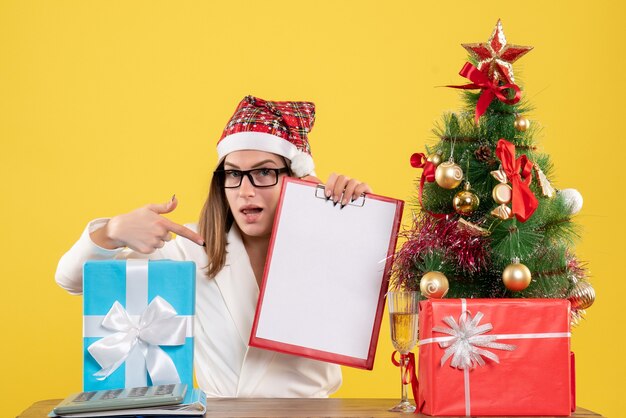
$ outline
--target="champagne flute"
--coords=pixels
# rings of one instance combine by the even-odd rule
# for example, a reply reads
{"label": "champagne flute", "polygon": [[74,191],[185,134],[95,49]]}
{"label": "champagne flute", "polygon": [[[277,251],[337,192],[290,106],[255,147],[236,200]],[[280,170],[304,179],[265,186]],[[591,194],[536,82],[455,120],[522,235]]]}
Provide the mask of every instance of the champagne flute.
{"label": "champagne flute", "polygon": [[414,348],[417,343],[418,335],[418,311],[419,293],[415,291],[390,291],[387,295],[388,306],[390,321],[391,339],[396,350],[402,355],[400,360],[401,368],[401,402],[389,410],[393,412],[414,412],[417,407],[409,402],[407,392],[409,381],[405,385],[404,379],[409,360],[407,354]]}

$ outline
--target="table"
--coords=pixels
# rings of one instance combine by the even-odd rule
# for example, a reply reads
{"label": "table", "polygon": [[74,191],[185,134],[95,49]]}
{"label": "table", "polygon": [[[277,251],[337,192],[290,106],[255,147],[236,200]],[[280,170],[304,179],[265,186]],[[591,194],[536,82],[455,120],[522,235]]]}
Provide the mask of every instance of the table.
{"label": "table", "polygon": [[[388,412],[387,408],[397,403],[397,399],[263,399],[241,398],[221,398],[207,400],[207,418],[236,417],[273,417],[277,418],[318,417],[372,417],[376,418],[383,417],[399,418],[403,416],[408,417],[427,417],[421,414],[404,414]],[[61,401],[61,399],[37,401],[16,418],[44,418]],[[582,418],[601,418],[601,415],[579,407],[571,417]]]}

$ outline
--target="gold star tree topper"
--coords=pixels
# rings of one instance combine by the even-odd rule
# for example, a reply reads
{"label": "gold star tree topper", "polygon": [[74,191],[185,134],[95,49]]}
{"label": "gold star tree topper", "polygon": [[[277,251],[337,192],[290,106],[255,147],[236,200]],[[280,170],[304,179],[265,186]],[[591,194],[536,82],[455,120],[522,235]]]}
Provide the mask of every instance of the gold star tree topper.
{"label": "gold star tree topper", "polygon": [[530,51],[534,47],[528,46],[522,46],[507,44],[500,19],[499,19],[488,41],[484,43],[461,44],[478,62],[477,68],[495,82],[501,81],[507,84],[515,82],[512,67],[512,63]]}

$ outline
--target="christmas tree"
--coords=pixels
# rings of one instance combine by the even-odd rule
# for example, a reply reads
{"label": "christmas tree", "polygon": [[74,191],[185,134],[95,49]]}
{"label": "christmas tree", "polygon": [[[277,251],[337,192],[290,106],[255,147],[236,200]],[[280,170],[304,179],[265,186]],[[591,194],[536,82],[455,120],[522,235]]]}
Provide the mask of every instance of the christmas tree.
{"label": "christmas tree", "polygon": [[466,107],[462,112],[445,114],[433,131],[439,140],[425,151],[411,155],[411,166],[423,169],[417,184],[416,206],[420,209],[414,216],[412,228],[404,233],[406,240],[396,255],[392,285],[411,290],[420,290],[423,297],[481,298],[566,298],[572,302],[572,322],[576,323],[595,299],[595,293],[587,280],[588,272],[572,251],[579,232],[572,218],[582,207],[582,196],[574,189],[556,190],[551,183],[553,166],[549,156],[539,150],[535,139],[540,130],[523,115],[530,110],[515,79],[512,64],[533,48],[508,44],[499,20],[492,34],[486,43],[462,44],[471,56],[459,74],[472,82],[461,86],[450,86],[461,90]]}

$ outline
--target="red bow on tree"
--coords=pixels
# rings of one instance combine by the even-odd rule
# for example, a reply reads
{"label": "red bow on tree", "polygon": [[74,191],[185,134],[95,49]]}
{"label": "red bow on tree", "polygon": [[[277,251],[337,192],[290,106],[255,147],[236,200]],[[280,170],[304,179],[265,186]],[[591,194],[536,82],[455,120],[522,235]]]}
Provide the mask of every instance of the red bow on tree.
{"label": "red bow on tree", "polygon": [[[518,86],[512,83],[509,84],[499,85],[490,80],[486,74],[480,71],[472,63],[466,63],[459,74],[473,82],[472,83],[460,86],[448,85],[447,87],[462,89],[475,89],[480,88],[482,91],[477,103],[476,108],[475,120],[477,124],[479,119],[484,114],[492,101],[496,97],[502,102],[510,105],[518,103],[521,98],[521,92]],[[510,100],[503,92],[508,89],[515,90],[515,96]]]}
{"label": "red bow on tree", "polygon": [[422,176],[426,181],[431,182],[435,181],[435,176],[436,166],[431,162],[427,160],[426,156],[422,153],[413,153],[410,159],[410,163],[412,167],[417,168],[423,168],[424,170]]}
{"label": "red bow on tree", "polygon": [[500,139],[497,144],[496,153],[502,164],[502,168],[506,175],[512,186],[512,212],[520,222],[524,222],[530,218],[538,206],[538,201],[529,187],[532,179],[532,170],[533,164],[524,154],[515,160],[515,145],[509,142],[504,139]]}

